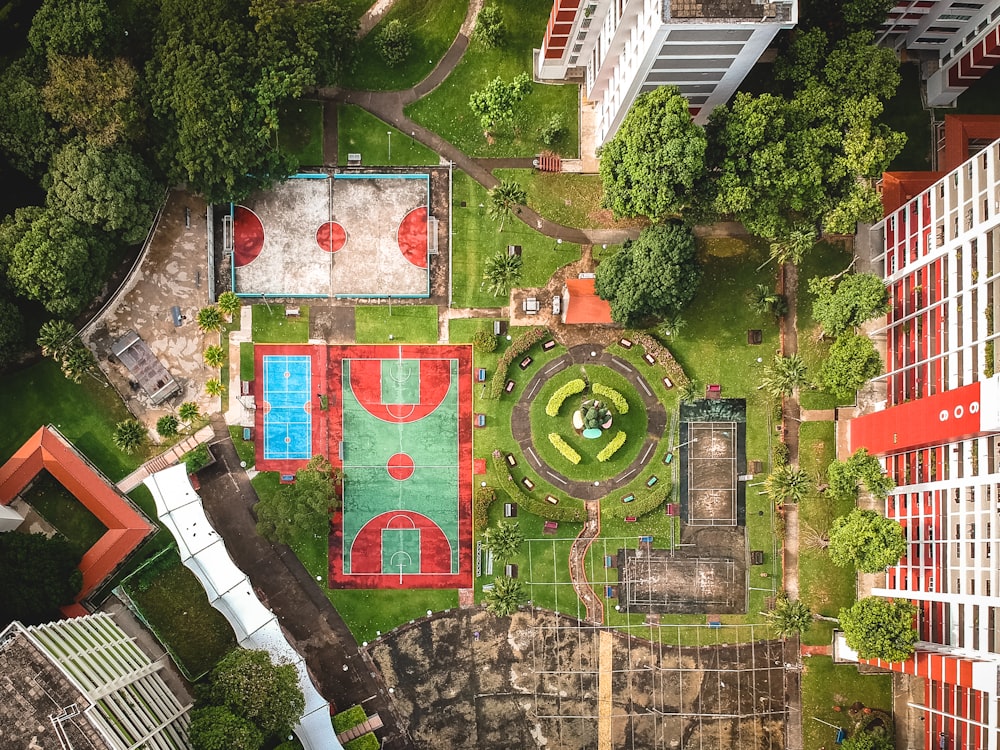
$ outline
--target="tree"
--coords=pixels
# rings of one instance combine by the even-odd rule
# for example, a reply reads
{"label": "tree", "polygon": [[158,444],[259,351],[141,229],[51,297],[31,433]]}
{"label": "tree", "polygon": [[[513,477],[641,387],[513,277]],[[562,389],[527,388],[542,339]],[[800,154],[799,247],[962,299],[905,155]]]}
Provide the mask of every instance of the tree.
{"label": "tree", "polygon": [[798,503],[802,501],[811,488],[812,484],[807,474],[799,468],[788,465],[776,467],[765,480],[765,490],[769,497],[776,505],[780,506],[787,502],[792,503]]}
{"label": "tree", "polygon": [[96,294],[103,280],[107,257],[107,243],[99,242],[89,229],[57,210],[49,208],[27,207],[18,209],[0,224],[0,255],[8,264],[8,278],[13,291],[28,299],[40,302],[50,312],[57,315],[73,315]]}
{"label": "tree", "polygon": [[818,238],[816,229],[808,225],[803,225],[796,228],[790,228],[787,234],[776,239],[770,243],[769,252],[770,259],[776,261],[780,264],[790,263],[797,266],[801,263],[804,256],[815,244]]}
{"label": "tree", "polygon": [[156,431],[161,437],[168,438],[178,435],[179,421],[176,416],[168,414],[161,417],[157,420],[156,427]]}
{"label": "tree", "polygon": [[140,243],[149,231],[163,189],[140,158],[129,151],[119,148],[106,150],[74,139],[53,156],[47,180],[49,205],[64,211],[77,221],[119,234],[127,244]]}
{"label": "tree", "polygon": [[866,337],[847,332],[838,338],[831,347],[828,356],[821,364],[817,380],[822,387],[837,397],[845,400],[853,397],[857,389],[869,380],[882,372],[882,361],[871,340]]}
{"label": "tree", "polygon": [[58,536],[49,539],[40,534],[20,533],[0,533],[0,568],[5,574],[4,596],[0,598],[0,623],[5,625],[16,619],[27,625],[39,624],[60,618],[59,607],[72,603],[82,584],[82,573],[78,570],[79,556],[68,541]]}
{"label": "tree", "polygon": [[69,321],[58,319],[52,319],[41,325],[37,339],[37,343],[41,348],[43,356],[51,357],[56,360],[61,360],[64,354],[73,346],[78,334],[74,325]]}
{"label": "tree", "polygon": [[252,723],[267,740],[287,734],[298,721],[305,709],[305,701],[298,683],[298,672],[293,664],[275,665],[267,651],[239,649],[232,651],[223,658],[210,674],[206,692],[211,703],[228,708],[232,713]]}
{"label": "tree", "polygon": [[391,19],[378,33],[376,39],[376,46],[380,55],[388,67],[395,67],[403,63],[412,51],[412,34],[410,28],[402,23],[400,19]]}
{"label": "tree", "polygon": [[325,457],[318,455],[312,458],[305,467],[296,472],[294,484],[284,486],[277,492],[262,498],[255,507],[258,532],[268,540],[289,543],[300,537],[325,538],[329,533],[329,523],[331,515],[338,505],[337,487],[342,478],[340,471],[332,466]]}
{"label": "tree", "polygon": [[499,576],[494,579],[492,590],[485,591],[486,610],[498,617],[508,616],[516,612],[519,606],[526,598],[526,591],[522,580],[503,576]]}
{"label": "tree", "polygon": [[842,11],[844,19],[851,26],[858,27],[877,26],[884,22],[889,12],[895,4],[895,0],[848,0],[844,3]]}
{"label": "tree", "polygon": [[250,722],[240,716],[235,715],[230,709],[224,706],[209,706],[191,711],[191,721],[188,732],[190,741],[194,750],[258,750],[264,742],[261,732]]}
{"label": "tree", "polygon": [[473,38],[488,48],[495,48],[501,46],[506,32],[506,25],[504,21],[502,11],[498,5],[492,3],[482,8],[477,17]]}
{"label": "tree", "polygon": [[860,448],[845,461],[835,460],[829,464],[827,471],[829,486],[828,492],[840,499],[853,502],[857,500],[862,484],[872,495],[883,501],[896,485],[893,479],[884,472],[882,465],[878,458],[868,453],[865,448]]}
{"label": "tree", "polygon": [[24,331],[23,318],[18,307],[10,300],[0,297],[0,367],[10,363],[23,342]]}
{"label": "tree", "polygon": [[178,416],[180,420],[186,423],[190,423],[199,418],[200,414],[199,406],[193,402],[188,401],[181,404],[178,409]]}
{"label": "tree", "polygon": [[657,327],[657,333],[663,337],[672,337],[675,341],[680,337],[680,333],[687,325],[687,320],[678,313],[671,313],[662,317],[661,321]]}
{"label": "tree", "polygon": [[697,262],[694,236],[688,228],[678,223],[670,223],[644,228],[635,241],[628,243],[617,253],[601,262],[596,271],[595,287],[597,294],[611,304],[612,319],[620,325],[631,325],[644,317],[653,315],[670,316],[679,312],[694,298],[701,275]]}
{"label": "tree", "polygon": [[242,300],[235,292],[229,291],[225,291],[220,294],[217,301],[217,307],[229,320],[233,320],[240,311],[242,304]]}
{"label": "tree", "polygon": [[770,364],[765,365],[761,380],[763,388],[772,396],[776,398],[780,396],[791,396],[795,390],[804,386],[808,383],[806,375],[807,369],[804,361],[798,353],[787,356],[776,355]]}
{"label": "tree", "polygon": [[488,292],[494,296],[501,297],[506,297],[512,288],[518,285],[521,280],[522,260],[520,256],[510,254],[502,249],[486,260],[484,267],[484,274],[483,278]]}
{"label": "tree", "polygon": [[495,126],[511,123],[514,119],[516,106],[531,90],[532,85],[530,76],[525,72],[517,76],[508,84],[500,76],[496,77],[483,88],[472,93],[469,102],[470,108],[475,116],[479,117],[482,129],[488,131]]}
{"label": "tree", "polygon": [[222,367],[225,360],[225,352],[222,346],[218,345],[209,345],[204,352],[204,358],[205,362],[209,367],[218,368]]}
{"label": "tree", "polygon": [[616,217],[647,216],[655,221],[679,212],[692,200],[692,190],[705,174],[706,137],[702,128],[693,122],[687,101],[676,87],[663,86],[637,97],[614,136],[599,149],[600,171],[604,192],[601,205],[611,209]]}
{"label": "tree", "polygon": [[88,375],[97,378],[97,362],[92,352],[78,339],[63,355],[60,362],[60,369],[65,377],[75,383],[79,384],[84,376]]}
{"label": "tree", "polygon": [[500,180],[502,181],[488,192],[488,202],[487,211],[489,216],[492,220],[501,222],[498,231],[502,232],[504,223],[509,218],[520,212],[520,206],[527,202],[527,195],[525,191],[517,182],[510,180]]}
{"label": "tree", "polygon": [[145,426],[134,418],[116,423],[112,439],[116,447],[123,452],[130,455],[143,445],[147,435]]}
{"label": "tree", "polygon": [[5,92],[0,98],[0,147],[14,168],[33,178],[39,178],[44,174],[47,164],[59,141],[59,135],[53,123],[44,110],[39,89],[46,73],[32,60],[23,58],[12,63],[0,72],[0,91]]}
{"label": "tree", "polygon": [[877,573],[898,562],[907,550],[906,536],[900,524],[871,510],[854,509],[847,515],[835,519],[831,530],[828,551],[833,562],[842,567],[853,566],[859,571],[867,573]]}
{"label": "tree", "polygon": [[809,282],[809,291],[813,296],[813,317],[820,323],[827,334],[837,336],[887,312],[889,308],[887,287],[879,276],[872,273],[843,275],[838,282],[837,277],[814,277]]}
{"label": "tree", "polygon": [[566,132],[565,122],[562,113],[557,112],[550,116],[540,131],[539,138],[544,145],[552,147],[563,138]]}
{"label": "tree", "polygon": [[754,312],[761,316],[770,315],[779,318],[787,312],[787,301],[783,295],[779,294],[767,285],[763,284],[756,284],[749,294],[749,303]]}
{"label": "tree", "polygon": [[28,40],[34,50],[43,55],[106,56],[114,53],[123,37],[122,30],[116,16],[105,0],[75,0],[68,2],[61,0],[45,0],[34,17],[28,35]]}
{"label": "tree", "polygon": [[799,600],[790,599],[786,594],[782,594],[778,599],[773,610],[767,613],[767,617],[777,633],[782,639],[798,635],[808,630],[812,623],[812,614],[808,607]]}
{"label": "tree", "polygon": [[862,658],[896,662],[904,661],[913,653],[918,634],[914,626],[916,608],[908,602],[901,600],[890,602],[878,596],[870,596],[856,602],[850,609],[840,609],[839,620],[847,643]]}
{"label": "tree", "polygon": [[225,385],[217,378],[211,378],[206,381],[205,386],[205,393],[211,397],[219,397],[225,392]]}
{"label": "tree", "polygon": [[679,397],[681,402],[686,403],[692,403],[699,399],[700,395],[700,389],[698,384],[694,380],[690,380],[679,387]]}
{"label": "tree", "polygon": [[196,318],[199,328],[204,332],[211,332],[220,330],[224,323],[223,314],[217,305],[212,305],[201,308],[198,312]]}
{"label": "tree", "polygon": [[484,543],[493,553],[495,558],[502,560],[508,560],[517,553],[524,539],[523,533],[517,521],[500,521],[495,528],[488,530],[484,535]]}

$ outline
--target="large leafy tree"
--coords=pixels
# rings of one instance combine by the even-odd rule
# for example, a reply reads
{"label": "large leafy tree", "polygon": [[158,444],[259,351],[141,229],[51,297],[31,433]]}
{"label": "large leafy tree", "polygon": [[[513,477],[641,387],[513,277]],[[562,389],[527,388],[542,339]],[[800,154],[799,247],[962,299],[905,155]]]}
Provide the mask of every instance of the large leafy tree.
{"label": "large leafy tree", "polygon": [[840,399],[850,399],[864,383],[882,372],[882,361],[871,340],[864,336],[848,332],[838,337],[830,349],[828,357],[821,364],[817,379],[819,385]]}
{"label": "large leafy tree", "polygon": [[258,532],[268,540],[289,543],[302,536],[324,537],[328,536],[330,516],[337,504],[337,487],[342,475],[325,457],[318,455],[312,458],[306,466],[296,472],[294,484],[281,487],[279,491],[261,499],[255,507]]}
{"label": "large leafy tree", "polygon": [[33,178],[41,177],[52,154],[58,146],[59,134],[43,106],[40,91],[45,76],[44,69],[33,60],[22,58],[0,71],[0,127],[0,148],[7,156],[12,166]]}
{"label": "large leafy tree", "polygon": [[236,649],[221,660],[210,675],[206,693],[211,704],[226,707],[234,714],[252,723],[266,739],[287,734],[300,718],[305,706],[303,694],[298,685],[297,669],[291,664],[275,665],[267,651]]}
{"label": "large leafy tree", "polygon": [[860,273],[839,277],[815,277],[809,280],[809,290],[813,297],[813,316],[822,326],[826,333],[835,336],[861,325],[867,321],[886,313],[889,309],[887,288],[881,278],[874,273]]}
{"label": "large leafy tree", "polygon": [[224,706],[210,706],[192,711],[189,732],[189,738],[194,750],[258,750],[264,741],[261,733],[251,722],[240,716],[235,715],[230,709]]}
{"label": "large leafy tree", "polygon": [[647,316],[670,316],[680,312],[694,297],[702,274],[697,263],[694,237],[690,230],[679,223],[672,223],[644,228],[635,241],[628,243],[616,254],[602,261],[596,271],[595,290],[600,297],[610,302],[613,320],[619,324],[630,325]]}
{"label": "large leafy tree", "polygon": [[853,502],[858,498],[860,487],[864,486],[866,490],[882,501],[895,486],[893,479],[885,473],[879,459],[864,448],[860,448],[844,461],[833,460],[828,467],[827,474],[829,485],[828,492],[839,498]]}
{"label": "large leafy tree", "polygon": [[126,243],[139,243],[149,230],[158,200],[163,192],[150,170],[138,156],[123,148],[103,149],[75,139],[61,149],[52,160],[48,180],[48,200],[50,205],[63,210],[77,221],[119,234]]}
{"label": "large leafy tree", "polygon": [[82,584],[82,575],[77,568],[79,556],[65,539],[56,536],[50,539],[38,534],[4,533],[0,535],[0,569],[5,573],[4,594],[0,598],[0,624],[6,625],[15,618],[28,626],[60,618],[59,607],[72,603]]}
{"label": "large leafy tree", "polygon": [[850,609],[841,609],[839,619],[847,644],[863,658],[876,659],[892,662],[902,662],[913,653],[918,634],[914,627],[916,608],[908,602],[900,600],[890,602],[880,597],[870,596],[858,601]]}
{"label": "large leafy tree", "polygon": [[691,200],[696,183],[703,178],[705,170],[706,137],[702,128],[693,122],[687,101],[675,87],[661,87],[637,97],[616,133],[599,151],[601,176],[604,190],[602,205],[611,209],[616,217],[646,216],[656,220],[671,214],[678,214]]}
{"label": "large leafy tree", "polygon": [[44,55],[69,55],[82,56],[86,55],[109,56],[117,50],[124,35],[117,17],[105,0],[44,0],[34,17],[28,35],[28,41],[35,51]]}
{"label": "large leafy tree", "polygon": [[853,566],[861,572],[877,573],[898,562],[906,551],[907,543],[902,527],[897,521],[885,517],[871,510],[854,509],[847,515],[835,519],[830,533],[828,551],[833,562],[843,567]]}
{"label": "large leafy tree", "polygon": [[508,83],[499,76],[490,81],[481,89],[473,92],[470,97],[469,104],[472,113],[479,118],[482,128],[487,131],[497,126],[509,124],[514,120],[516,107],[531,90],[532,84],[529,74],[521,73]]}
{"label": "large leafy tree", "polygon": [[516,612],[520,604],[527,598],[524,584],[522,580],[505,576],[499,576],[494,579],[493,588],[485,592],[486,609],[491,613],[497,616],[508,616]]}
{"label": "large leafy tree", "polygon": [[0,295],[0,366],[8,364],[13,358],[16,352],[23,343],[24,331],[23,318],[19,309],[12,301]]}
{"label": "large leafy tree", "polygon": [[11,287],[18,295],[40,302],[50,312],[59,315],[72,315],[84,306],[97,292],[102,281],[107,260],[107,245],[96,239],[91,230],[60,211],[50,208],[27,207],[19,209],[0,224],[0,256],[7,265],[7,273]]}
{"label": "large leafy tree", "polygon": [[504,250],[500,250],[485,260],[483,279],[487,291],[491,294],[498,297],[504,297],[508,295],[511,289],[520,283],[522,272],[522,256],[513,255]]}

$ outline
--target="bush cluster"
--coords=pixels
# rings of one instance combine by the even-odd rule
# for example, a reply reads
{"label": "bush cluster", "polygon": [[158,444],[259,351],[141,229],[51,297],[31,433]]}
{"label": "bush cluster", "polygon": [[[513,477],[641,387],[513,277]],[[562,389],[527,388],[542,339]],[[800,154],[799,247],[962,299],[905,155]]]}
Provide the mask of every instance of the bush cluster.
{"label": "bush cluster", "polygon": [[790,450],[788,444],[782,441],[774,444],[773,449],[773,463],[775,468],[786,466],[788,464],[790,457]]}
{"label": "bush cluster", "polygon": [[580,463],[581,457],[579,453],[571,446],[557,433],[549,433],[548,438],[551,444],[559,451],[562,456],[575,465]]}
{"label": "bush cluster", "polygon": [[626,443],[627,435],[623,430],[618,430],[612,439],[597,455],[598,462],[606,462]]}
{"label": "bush cluster", "polygon": [[344,744],[344,750],[379,750],[381,744],[376,735],[371,731]]}
{"label": "bush cluster", "polygon": [[620,502],[620,498],[615,501],[607,501],[602,509],[608,516],[616,518],[624,518],[629,516],[640,517],[654,511],[666,500],[669,489],[669,482],[661,479],[651,488],[643,488],[634,492],[635,500],[627,504]]}
{"label": "bush cluster", "polygon": [[498,345],[497,338],[491,331],[481,329],[476,331],[473,337],[473,344],[475,351],[483,353],[490,353],[496,350]]}
{"label": "bush cluster", "polygon": [[500,480],[501,489],[506,493],[512,502],[516,502],[520,508],[541,518],[548,520],[574,522],[583,522],[586,518],[586,514],[581,504],[577,501],[573,501],[564,505],[553,505],[525,494],[509,472],[509,468],[506,463],[501,452],[497,449],[492,455],[494,469]]}
{"label": "bush cluster", "polygon": [[592,384],[592,390],[594,394],[602,396],[609,400],[618,412],[623,415],[628,413],[629,407],[627,400],[621,393],[614,389],[599,383]]}
{"label": "bush cluster", "polygon": [[503,393],[507,377],[507,371],[511,363],[519,356],[524,354],[547,334],[547,330],[543,328],[533,328],[516,337],[500,357],[488,390],[488,397],[494,399],[499,399]]}
{"label": "bush cluster", "polygon": [[334,730],[338,735],[366,721],[367,717],[364,707],[360,705],[356,705],[346,710],[335,714],[332,719]]}
{"label": "bush cluster", "polygon": [[623,332],[623,337],[643,347],[645,353],[652,355],[657,361],[653,368],[662,370],[666,376],[670,378],[674,385],[679,388],[687,384],[690,380],[679,363],[674,358],[670,351],[665,346],[648,334],[633,330],[627,330]]}
{"label": "bush cluster", "polygon": [[496,499],[496,492],[492,487],[476,487],[474,496],[473,517],[474,528],[478,533],[486,530],[489,520],[489,508]]}
{"label": "bush cluster", "polygon": [[550,417],[556,417],[565,400],[571,396],[580,393],[586,388],[586,384],[583,380],[578,378],[570,381],[559,388],[550,398],[546,406],[545,412]]}

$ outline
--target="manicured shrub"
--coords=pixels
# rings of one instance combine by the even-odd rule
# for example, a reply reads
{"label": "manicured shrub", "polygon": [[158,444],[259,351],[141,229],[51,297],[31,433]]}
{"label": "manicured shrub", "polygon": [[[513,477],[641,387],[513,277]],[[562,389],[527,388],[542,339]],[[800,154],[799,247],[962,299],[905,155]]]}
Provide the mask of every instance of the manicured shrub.
{"label": "manicured shrub", "polygon": [[499,450],[495,450],[492,455],[494,471],[499,480],[500,488],[504,491],[511,501],[517,503],[520,509],[544,519],[548,520],[574,522],[582,523],[587,517],[581,502],[572,499],[564,504],[554,505],[528,495],[521,490],[521,486],[515,481],[503,456]]}
{"label": "manicured shrub", "polygon": [[338,735],[364,722],[367,718],[364,707],[360,705],[356,705],[346,710],[338,713],[334,715],[332,720],[334,729]]}
{"label": "manicured shrub", "polygon": [[656,510],[667,498],[669,491],[669,482],[661,478],[653,488],[644,488],[634,492],[635,500],[628,503],[618,501],[602,503],[602,511],[611,517],[619,518],[632,517],[640,517]]}
{"label": "manicured shrub", "polygon": [[586,387],[586,383],[581,379],[573,379],[562,386],[550,397],[545,410],[546,414],[551,417],[556,417],[562,405],[567,398],[583,391]]}
{"label": "manicured shrub", "polygon": [[179,422],[176,416],[169,414],[158,419],[156,425],[156,429],[159,435],[165,438],[169,438],[178,435]]}
{"label": "manicured shrub", "polygon": [[539,137],[543,144],[550,147],[554,145],[563,138],[566,132],[565,122],[562,113],[554,113],[541,129]]}
{"label": "manicured shrub", "polygon": [[597,455],[598,462],[605,462],[611,458],[625,443],[628,435],[622,430],[618,430],[614,437],[611,440]]}
{"label": "manicured shrub", "polygon": [[494,489],[488,486],[484,487],[476,487],[474,496],[473,517],[474,527],[477,532],[485,531],[488,525],[489,517],[489,508],[496,499],[496,493]]}
{"label": "manicured shrub", "polygon": [[504,394],[504,388],[507,378],[507,371],[511,363],[518,357],[524,354],[547,334],[547,330],[543,328],[533,328],[523,333],[514,339],[498,360],[497,367],[492,377],[488,391],[489,398],[498,399]]}
{"label": "manicured shrub", "polygon": [[376,40],[377,49],[387,66],[394,67],[402,63],[409,55],[412,48],[412,34],[410,28],[402,23],[399,19],[393,19],[388,22],[378,34]]}
{"label": "manicured shrub", "polygon": [[788,445],[784,442],[776,442],[773,447],[773,462],[775,467],[781,467],[788,464],[790,456],[790,450]]}
{"label": "manicured shrub", "polygon": [[629,410],[628,402],[622,394],[613,388],[595,382],[592,386],[593,394],[602,396],[609,400],[615,408],[621,414],[627,414]]}
{"label": "manicured shrub", "polygon": [[484,6],[479,13],[474,33],[474,38],[481,42],[485,47],[493,48],[501,46],[506,30],[501,9],[494,4]]}
{"label": "manicured shrub", "polygon": [[579,453],[571,446],[557,433],[549,433],[548,438],[551,444],[559,451],[562,456],[575,465],[580,463],[581,457]]}
{"label": "manicured shrub", "polygon": [[475,351],[483,353],[490,353],[496,350],[498,345],[497,337],[489,331],[480,329],[476,331],[473,337],[473,344]]}
{"label": "manicured shrub", "polygon": [[344,750],[379,750],[380,746],[380,742],[373,732],[369,732],[344,744]]}

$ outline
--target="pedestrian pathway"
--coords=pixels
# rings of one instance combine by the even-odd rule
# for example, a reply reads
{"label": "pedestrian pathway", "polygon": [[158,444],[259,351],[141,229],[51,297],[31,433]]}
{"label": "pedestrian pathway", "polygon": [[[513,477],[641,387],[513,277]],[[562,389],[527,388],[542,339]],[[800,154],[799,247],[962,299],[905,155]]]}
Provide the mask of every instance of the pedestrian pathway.
{"label": "pedestrian pathway", "polygon": [[596,595],[586,576],[585,562],[587,552],[594,540],[600,533],[600,506],[599,501],[591,501],[585,503],[588,515],[588,519],[572,544],[569,555],[569,566],[571,579],[575,592],[586,609],[586,620],[599,625],[603,624],[604,616],[603,603],[600,597]]}
{"label": "pedestrian pathway", "polygon": [[509,308],[505,307],[493,308],[449,308],[439,307],[439,343],[449,343],[449,321],[454,319],[491,318],[506,320],[509,316]]}
{"label": "pedestrian pathway", "polygon": [[613,666],[613,647],[614,639],[612,633],[607,630],[602,630],[599,635],[598,707],[598,750],[611,750],[613,746],[612,739],[613,686],[614,673]]}
{"label": "pedestrian pathway", "polygon": [[205,426],[192,435],[186,437],[165,451],[146,462],[133,472],[117,483],[118,490],[124,494],[130,492],[140,485],[149,476],[170,466],[180,463],[181,457],[195,448],[202,443],[211,441],[214,436],[211,426]]}
{"label": "pedestrian pathway", "polygon": [[836,418],[836,410],[834,409],[817,410],[801,409],[800,412],[800,418],[802,422],[811,421],[834,421]]}

